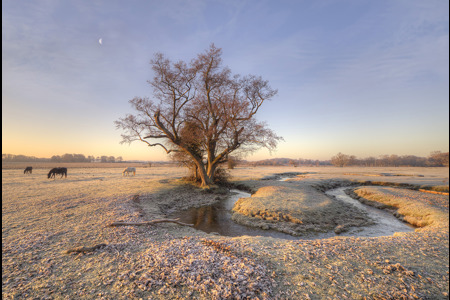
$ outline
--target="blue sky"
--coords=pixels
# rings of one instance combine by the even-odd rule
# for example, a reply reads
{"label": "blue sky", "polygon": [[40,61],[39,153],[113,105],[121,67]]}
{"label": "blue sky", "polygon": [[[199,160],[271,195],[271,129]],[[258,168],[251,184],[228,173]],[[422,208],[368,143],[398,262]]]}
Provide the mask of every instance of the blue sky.
{"label": "blue sky", "polygon": [[149,62],[158,51],[172,59],[189,61],[213,43],[223,51],[223,61],[236,75],[259,74],[278,90],[278,95],[264,105],[257,115],[258,120],[267,122],[268,126],[285,139],[272,154],[263,149],[246,158],[252,160],[276,157],[327,159],[339,152],[364,157],[390,154],[428,156],[432,150],[449,151],[449,2],[445,0],[391,0],[387,1],[359,0],[285,1],[244,0],[90,1],[19,1],[7,0],[2,2],[2,152],[43,157],[73,153],[121,156],[125,159],[154,160],[167,159],[163,151],[137,142],[130,145],[119,145],[121,132],[115,129],[114,121],[132,111],[128,101],[136,96],[152,96],[152,90],[147,81],[153,77]]}

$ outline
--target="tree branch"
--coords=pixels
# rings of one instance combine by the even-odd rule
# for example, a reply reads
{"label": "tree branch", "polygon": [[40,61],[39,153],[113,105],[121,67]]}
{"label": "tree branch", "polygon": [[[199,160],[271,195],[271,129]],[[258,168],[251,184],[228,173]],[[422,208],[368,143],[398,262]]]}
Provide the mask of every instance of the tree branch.
{"label": "tree branch", "polygon": [[167,149],[164,145],[160,143],[157,143],[151,144],[149,142],[148,146],[159,146],[163,148],[166,152],[168,154],[172,153],[170,152],[176,152],[180,150],[171,149]]}
{"label": "tree branch", "polygon": [[154,135],[156,136],[152,135],[148,135],[148,136],[143,137],[143,139],[156,138],[168,138],[168,136],[166,135]]}

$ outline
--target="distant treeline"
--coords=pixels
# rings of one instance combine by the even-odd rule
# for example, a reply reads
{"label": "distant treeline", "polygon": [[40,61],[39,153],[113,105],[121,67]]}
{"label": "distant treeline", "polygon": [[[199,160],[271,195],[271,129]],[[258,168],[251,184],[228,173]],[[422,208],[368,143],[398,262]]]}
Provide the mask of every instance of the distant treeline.
{"label": "distant treeline", "polygon": [[449,152],[442,153],[441,151],[434,151],[427,157],[420,157],[412,155],[384,155],[377,157],[358,158],[353,155],[348,155],[340,153],[328,160],[297,159],[281,158],[268,159],[254,162],[245,162],[255,166],[295,166],[293,167],[302,166],[328,166],[332,165],[340,167],[347,166],[379,167],[398,167],[402,166],[407,167],[449,167]]}
{"label": "distant treeline", "polygon": [[[377,157],[357,158],[356,156],[339,153],[329,160],[325,160],[278,158],[250,162],[243,160],[235,160],[236,165],[249,164],[255,166],[329,166],[333,165],[338,167],[349,166],[378,167],[398,167],[402,166],[415,167],[449,167],[449,152],[434,151],[427,157],[420,157],[412,155],[384,155]],[[37,158],[33,156],[6,154],[2,154],[2,162],[92,162],[109,163],[120,162],[124,162],[121,156],[117,157],[111,156],[86,156],[82,154],[73,154],[55,155],[50,158]]]}
{"label": "distant treeline", "polygon": [[7,154],[2,154],[2,162],[85,162],[97,162],[106,163],[123,162],[123,158],[121,156],[117,157],[111,156],[86,156],[82,154],[69,154],[67,153],[63,155],[55,155],[50,158],[39,158],[32,156],[19,155]]}
{"label": "distant treeline", "polygon": [[441,151],[434,151],[427,157],[419,157],[412,155],[405,155],[401,156],[395,155],[383,155],[377,158],[373,157],[363,158],[364,159],[357,158],[353,155],[348,155],[339,153],[331,158],[331,163],[336,166],[340,167],[347,166],[383,167],[398,167],[402,166],[409,167],[449,167],[449,152],[442,153]]}

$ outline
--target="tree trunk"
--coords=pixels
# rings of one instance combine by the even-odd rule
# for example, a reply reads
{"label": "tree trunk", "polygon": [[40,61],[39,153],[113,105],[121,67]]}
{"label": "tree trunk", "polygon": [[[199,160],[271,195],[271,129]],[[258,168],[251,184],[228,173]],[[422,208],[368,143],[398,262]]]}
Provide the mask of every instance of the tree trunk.
{"label": "tree trunk", "polygon": [[210,179],[212,183],[214,183],[214,179],[216,168],[217,166],[214,164],[208,166],[207,175]]}
{"label": "tree trunk", "polygon": [[199,173],[202,183],[201,182],[201,187],[208,187],[214,183],[214,177],[207,173],[206,168],[205,170],[205,165],[204,163],[200,161],[196,161],[196,163],[198,167]]}

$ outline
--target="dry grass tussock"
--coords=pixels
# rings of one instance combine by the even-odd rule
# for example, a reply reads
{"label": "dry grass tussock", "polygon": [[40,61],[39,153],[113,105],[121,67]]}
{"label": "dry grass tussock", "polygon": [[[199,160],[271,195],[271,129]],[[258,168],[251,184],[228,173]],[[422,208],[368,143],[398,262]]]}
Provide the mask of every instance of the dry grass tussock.
{"label": "dry grass tussock", "polygon": [[368,204],[375,205],[369,201],[374,201],[390,207],[394,207],[397,209],[396,214],[405,221],[413,225],[421,228],[419,230],[441,230],[446,227],[448,231],[449,218],[448,213],[449,207],[448,196],[444,195],[426,194],[419,191],[402,190],[384,187],[366,187],[354,189],[355,194],[360,197],[359,200]]}
{"label": "dry grass tussock", "polygon": [[244,225],[258,227],[265,229],[273,229],[295,235],[302,235],[314,232],[326,232],[332,230],[342,230],[351,226],[363,226],[371,224],[371,222],[364,213],[360,211],[351,205],[345,203],[334,201],[327,196],[313,188],[308,186],[267,186],[259,188],[251,197],[239,199],[233,208],[233,220]]}
{"label": "dry grass tussock", "polygon": [[243,212],[245,211],[257,214],[260,209],[276,213],[278,212],[286,214],[290,213],[293,217],[291,221],[301,223],[300,215],[308,215],[308,213],[325,208],[332,204],[329,198],[312,190],[305,191],[307,190],[290,187],[270,186],[261,188],[249,198],[242,198],[235,204],[234,211],[239,212]]}

